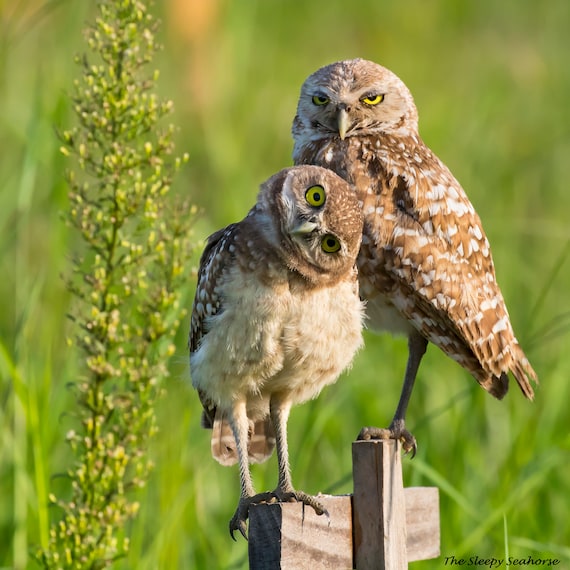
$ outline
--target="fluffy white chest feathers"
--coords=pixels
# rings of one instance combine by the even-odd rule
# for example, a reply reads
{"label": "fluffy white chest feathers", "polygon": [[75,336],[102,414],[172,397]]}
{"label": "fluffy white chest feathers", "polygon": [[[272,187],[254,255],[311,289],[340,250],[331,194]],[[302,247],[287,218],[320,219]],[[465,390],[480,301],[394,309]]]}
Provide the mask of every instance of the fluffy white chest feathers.
{"label": "fluffy white chest feathers", "polygon": [[317,395],[324,386],[333,382],[350,363],[355,352],[362,344],[361,332],[363,309],[355,290],[355,283],[346,281],[333,288],[328,287],[311,289],[291,288],[288,281],[273,282],[270,287],[262,283],[252,274],[246,274],[234,267],[221,292],[224,302],[222,311],[205,319],[205,327],[209,330],[198,350],[191,355],[191,367],[193,384],[197,389],[207,391],[209,398],[222,408],[229,408],[236,399],[246,398],[250,418],[267,415],[270,395],[281,391],[293,403],[300,403]]}

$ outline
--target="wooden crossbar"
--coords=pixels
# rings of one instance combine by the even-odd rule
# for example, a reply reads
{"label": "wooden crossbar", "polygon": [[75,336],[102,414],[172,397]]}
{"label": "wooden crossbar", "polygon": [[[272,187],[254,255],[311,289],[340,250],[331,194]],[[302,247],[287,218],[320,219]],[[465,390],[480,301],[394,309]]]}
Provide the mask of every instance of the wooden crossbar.
{"label": "wooden crossbar", "polygon": [[433,487],[402,487],[401,445],[394,441],[371,441],[353,442],[353,469],[354,495],[333,496],[320,494],[319,499],[328,510],[330,517],[316,515],[312,508],[296,503],[282,503],[254,505],[249,510],[249,561],[251,570],[281,569],[286,570],[356,569],[361,570],[400,570],[408,568],[408,562],[438,557],[440,552],[439,499],[438,489]]}

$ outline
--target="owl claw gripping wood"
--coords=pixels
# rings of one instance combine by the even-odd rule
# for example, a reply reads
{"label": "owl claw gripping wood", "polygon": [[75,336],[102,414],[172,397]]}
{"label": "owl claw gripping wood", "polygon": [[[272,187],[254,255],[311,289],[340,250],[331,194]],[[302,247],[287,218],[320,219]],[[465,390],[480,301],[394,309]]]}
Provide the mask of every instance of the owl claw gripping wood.
{"label": "owl claw gripping wood", "polygon": [[[237,509],[230,523],[230,533],[237,531],[246,536],[248,509],[251,504],[281,500],[296,500],[314,508],[318,515],[327,512],[316,498],[294,489],[290,472],[286,429],[291,406],[315,397],[348,367],[362,342],[363,305],[359,298],[356,265],[363,225],[362,213],[355,194],[346,182],[329,170],[315,166],[302,166],[282,170],[262,185],[256,204],[243,221],[231,225],[211,235],[201,259],[191,321],[189,345],[192,382],[204,407],[203,426],[212,429],[212,454],[223,465],[239,464],[241,496]],[[255,495],[248,463],[266,461],[276,445],[279,473],[277,488],[272,492]]]}
{"label": "owl claw gripping wood", "polygon": [[358,263],[361,297],[367,301],[367,324],[373,329],[402,333],[408,337],[409,355],[400,401],[389,429],[365,428],[359,437],[392,437],[402,440],[406,449],[415,453],[416,441],[405,428],[405,414],[419,365],[429,340],[472,374],[483,388],[499,399],[506,394],[511,373],[527,398],[533,399],[533,389],[529,380],[537,381],[537,376],[515,337],[495,274],[490,248],[479,218],[461,186],[448,169],[423,142],[418,132],[418,113],[411,94],[403,82],[391,71],[371,61],[355,59],[331,64],[318,70],[308,77],[302,87],[292,131],[295,142],[293,156],[296,164],[315,164],[329,168],[347,180],[355,189],[363,208],[364,232]]}

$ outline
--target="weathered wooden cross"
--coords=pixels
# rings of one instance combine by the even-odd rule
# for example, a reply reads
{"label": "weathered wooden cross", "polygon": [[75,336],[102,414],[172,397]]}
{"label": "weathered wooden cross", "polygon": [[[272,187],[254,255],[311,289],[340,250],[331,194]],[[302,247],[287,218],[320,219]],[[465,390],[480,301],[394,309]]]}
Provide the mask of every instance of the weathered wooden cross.
{"label": "weathered wooden cross", "polygon": [[353,442],[353,470],[354,494],[341,496],[320,495],[319,499],[328,510],[330,517],[316,515],[313,509],[298,503],[265,504],[252,506],[249,512],[249,556],[250,570],[280,569],[285,570],[321,569],[400,570],[408,568],[408,562],[438,557],[440,553],[439,500],[438,489],[434,487],[403,487],[400,442],[390,441],[371,441]]}

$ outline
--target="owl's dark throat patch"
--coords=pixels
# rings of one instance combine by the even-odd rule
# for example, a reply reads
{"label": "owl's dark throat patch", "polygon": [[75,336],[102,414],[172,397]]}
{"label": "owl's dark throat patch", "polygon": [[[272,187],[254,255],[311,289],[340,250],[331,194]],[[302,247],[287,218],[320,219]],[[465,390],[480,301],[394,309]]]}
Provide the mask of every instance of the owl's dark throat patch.
{"label": "owl's dark throat patch", "polygon": [[374,155],[368,155],[366,160],[361,155],[360,159],[367,165],[368,174],[371,180],[387,180],[387,172],[385,167],[383,163],[378,156]]}
{"label": "owl's dark throat patch", "polygon": [[419,222],[419,214],[415,207],[414,202],[409,192],[408,184],[402,176],[397,177],[396,185],[393,191],[392,198],[395,209],[416,222]]}

